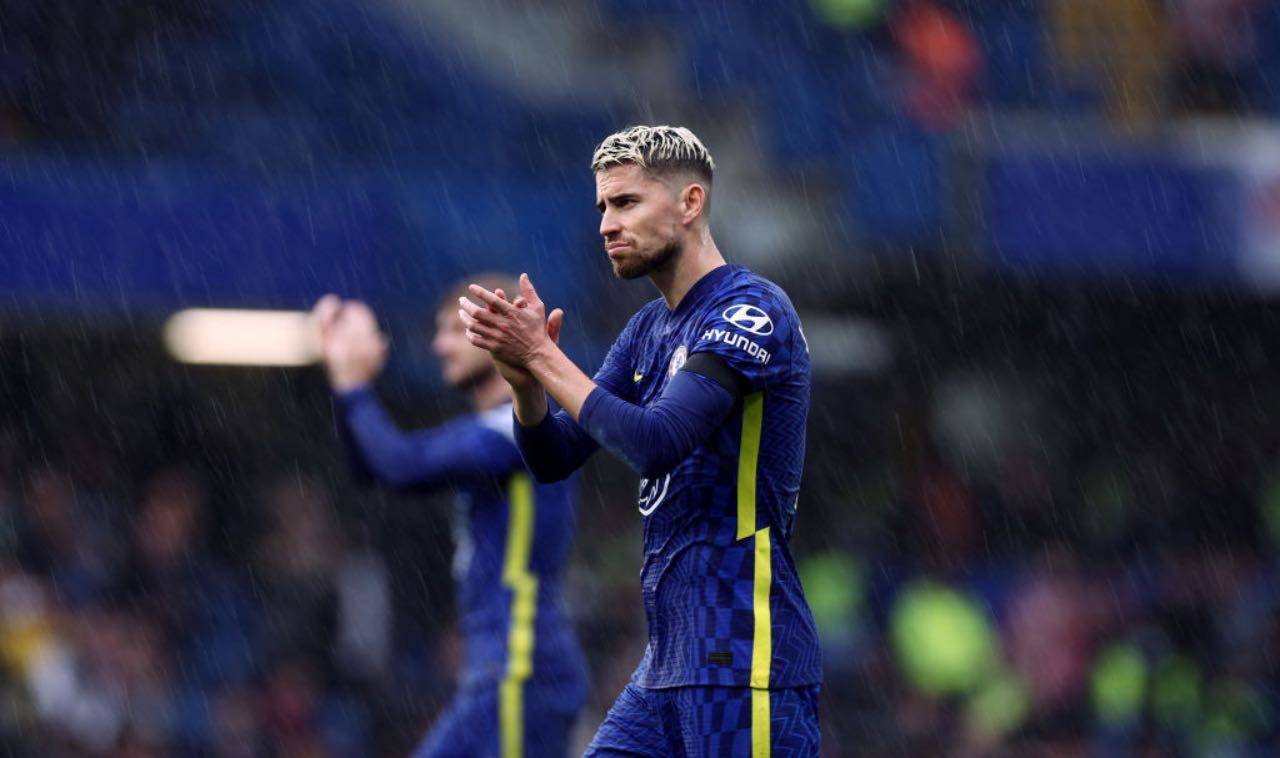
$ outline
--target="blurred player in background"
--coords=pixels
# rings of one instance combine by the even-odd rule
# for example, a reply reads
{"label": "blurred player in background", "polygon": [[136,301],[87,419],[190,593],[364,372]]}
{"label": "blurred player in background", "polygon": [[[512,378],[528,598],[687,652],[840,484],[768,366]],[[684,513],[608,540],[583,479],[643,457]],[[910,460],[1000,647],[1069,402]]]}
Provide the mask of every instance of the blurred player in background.
{"label": "blurred player in background", "polygon": [[[455,304],[465,290],[459,286],[436,312],[433,349],[441,362],[444,382],[469,396],[474,412],[432,429],[401,432],[377,400],[371,385],[385,366],[388,344],[368,306],[327,294],[314,308],[323,361],[334,396],[338,421],[360,473],[394,489],[451,490],[457,493],[455,575],[460,622],[467,653],[456,696],[419,748],[417,756],[544,756],[560,758],[566,754],[570,730],[585,699],[586,665],[562,603],[562,585],[575,523],[575,488],[571,483],[535,484],[526,471],[513,438],[510,389],[487,354],[469,343]],[[480,278],[495,290],[511,286],[512,279],[492,274]]]}
{"label": "blurred player in background", "polygon": [[[460,302],[470,341],[491,351],[515,391],[516,437],[529,468],[540,481],[563,480],[602,445],[629,463],[642,476],[638,507],[644,520],[643,598],[650,632],[645,656],[588,748],[588,755],[817,755],[819,739],[817,703],[821,672],[818,636],[787,544],[796,516],[810,388],[810,356],[796,313],[782,289],[742,267],[725,264],[707,225],[714,161],[696,136],[684,128],[641,126],[611,135],[598,147],[592,161],[606,252],[619,279],[648,276],[662,294],[632,317],[592,379],[578,369],[546,333],[559,331],[563,311],[548,315],[527,275],[520,279],[520,295],[513,303],[479,283]],[[565,409],[550,413],[547,392]]]}

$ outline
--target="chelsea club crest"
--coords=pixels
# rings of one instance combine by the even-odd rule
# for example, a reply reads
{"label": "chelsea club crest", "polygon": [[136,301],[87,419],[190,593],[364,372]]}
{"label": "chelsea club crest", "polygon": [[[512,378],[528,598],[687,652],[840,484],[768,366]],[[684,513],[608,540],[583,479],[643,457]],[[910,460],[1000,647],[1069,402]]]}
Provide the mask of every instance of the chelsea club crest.
{"label": "chelsea club crest", "polygon": [[680,345],[674,352],[671,359],[668,371],[669,377],[674,377],[677,372],[681,369],[686,362],[687,358],[687,350],[685,345]]}

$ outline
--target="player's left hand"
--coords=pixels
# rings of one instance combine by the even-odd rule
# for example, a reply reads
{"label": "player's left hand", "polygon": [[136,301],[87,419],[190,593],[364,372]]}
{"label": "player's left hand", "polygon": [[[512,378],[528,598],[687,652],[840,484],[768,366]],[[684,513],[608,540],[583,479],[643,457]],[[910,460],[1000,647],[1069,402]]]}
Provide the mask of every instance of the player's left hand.
{"label": "player's left hand", "polygon": [[[514,390],[530,389],[538,385],[538,381],[527,368],[503,361],[490,352],[490,357],[499,373]],[[507,299],[504,289],[498,288],[494,292],[499,298]]]}
{"label": "player's left hand", "polygon": [[548,317],[545,306],[527,274],[522,274],[519,281],[521,294],[512,304],[496,293],[474,284],[469,287],[472,296],[478,303],[467,297],[460,298],[460,315],[467,330],[466,334],[471,343],[490,351],[495,359],[515,366],[526,367],[539,355],[554,347],[563,322],[563,310],[555,309]]}

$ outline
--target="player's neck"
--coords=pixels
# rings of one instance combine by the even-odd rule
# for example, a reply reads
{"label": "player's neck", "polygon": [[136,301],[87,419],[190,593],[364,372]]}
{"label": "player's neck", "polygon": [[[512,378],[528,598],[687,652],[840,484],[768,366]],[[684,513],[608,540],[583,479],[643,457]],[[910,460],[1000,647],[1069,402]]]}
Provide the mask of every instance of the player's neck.
{"label": "player's neck", "polygon": [[492,374],[472,387],[470,393],[471,404],[475,411],[481,412],[493,409],[509,401],[511,396],[509,385],[495,370]]}
{"label": "player's neck", "polygon": [[680,255],[667,268],[651,273],[651,279],[662,295],[669,310],[674,310],[693,286],[708,273],[726,263],[708,230],[704,232],[697,241],[686,245]]}

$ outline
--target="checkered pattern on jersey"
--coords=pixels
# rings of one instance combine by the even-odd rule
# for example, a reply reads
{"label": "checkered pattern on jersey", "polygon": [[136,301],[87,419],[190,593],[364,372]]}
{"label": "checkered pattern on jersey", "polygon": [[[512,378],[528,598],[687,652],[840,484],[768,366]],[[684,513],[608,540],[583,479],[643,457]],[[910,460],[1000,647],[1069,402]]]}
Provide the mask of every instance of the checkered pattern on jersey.
{"label": "checkered pattern on jersey", "polygon": [[[771,527],[773,551],[770,596],[773,647],[770,687],[790,687],[815,684],[821,680],[817,635],[786,545],[794,524],[803,458],[810,372],[808,354],[794,309],[782,289],[740,267],[730,266],[714,271],[696,284],[673,312],[657,299],[635,316],[616,345],[626,345],[635,382],[635,400],[645,406],[659,399],[683,352],[710,351],[744,376],[763,397],[756,480],[755,523],[749,531]],[[738,471],[743,415],[741,400],[717,434],[672,471],[668,482],[655,489],[666,493],[660,503],[645,502],[643,590],[649,624],[650,664],[638,672],[637,683],[647,687],[749,684],[754,633],[754,548],[752,538],[738,540]],[[767,315],[771,326],[752,332],[741,331],[725,316],[742,312],[742,306]]]}
{"label": "checkered pattern on jersey", "polygon": [[702,547],[700,559],[703,569],[689,582],[694,596],[696,613],[691,665],[705,668],[715,684],[744,686],[749,683],[754,627],[753,594],[754,556],[751,550],[736,544],[723,547]]}

